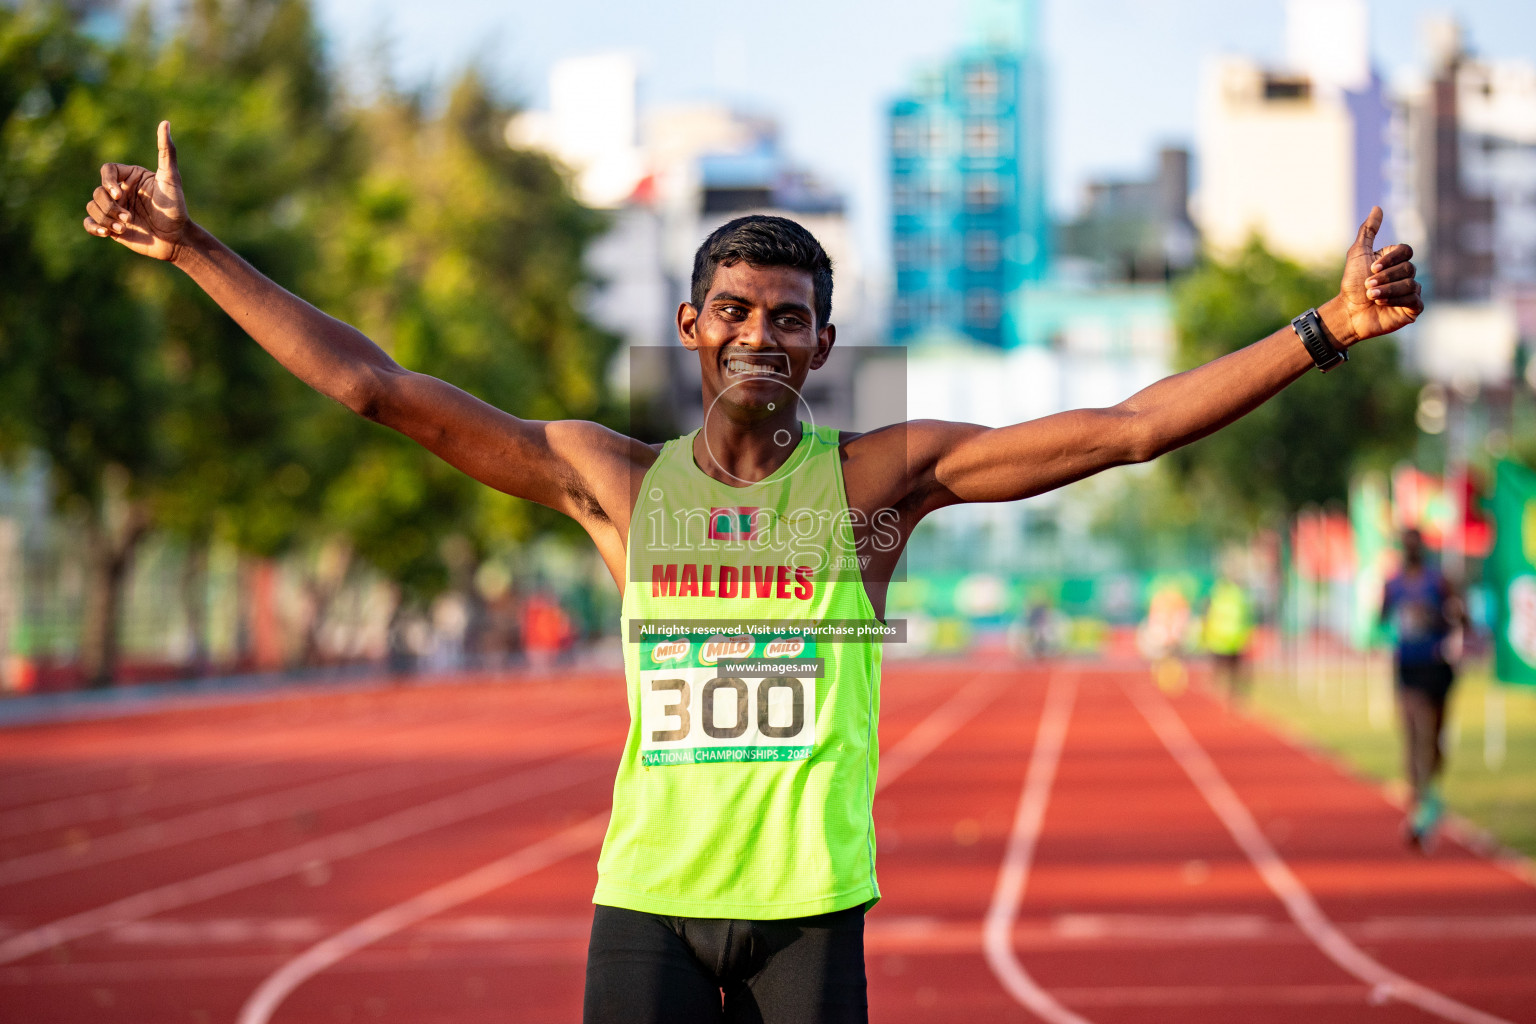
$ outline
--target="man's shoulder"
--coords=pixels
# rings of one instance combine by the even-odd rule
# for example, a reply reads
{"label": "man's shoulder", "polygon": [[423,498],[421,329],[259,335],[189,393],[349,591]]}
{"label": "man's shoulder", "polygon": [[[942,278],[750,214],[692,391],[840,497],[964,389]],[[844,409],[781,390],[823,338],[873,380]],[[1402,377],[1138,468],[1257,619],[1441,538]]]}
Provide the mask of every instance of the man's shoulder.
{"label": "man's shoulder", "polygon": [[850,506],[863,508],[908,506],[915,496],[932,486],[932,470],[940,458],[961,439],[959,432],[967,425],[935,420],[907,420],[865,431],[841,431],[839,441],[845,485]]}
{"label": "man's shoulder", "polygon": [[839,431],[839,443],[849,455],[856,455],[865,452],[886,452],[893,448],[908,452],[916,452],[945,445],[978,429],[976,425],[959,422],[933,419],[913,419],[901,421],[863,431],[845,430]]}
{"label": "man's shoulder", "polygon": [[576,517],[627,524],[642,479],[658,457],[661,446],[648,444],[595,421],[571,419],[545,423],[545,434],[550,452],[568,467],[562,483],[566,492],[581,511]]}
{"label": "man's shoulder", "polygon": [[593,420],[571,419],[550,421],[545,428],[551,447],[559,451],[563,449],[588,457],[605,455],[643,464],[648,466],[662,450],[663,443],[646,443]]}

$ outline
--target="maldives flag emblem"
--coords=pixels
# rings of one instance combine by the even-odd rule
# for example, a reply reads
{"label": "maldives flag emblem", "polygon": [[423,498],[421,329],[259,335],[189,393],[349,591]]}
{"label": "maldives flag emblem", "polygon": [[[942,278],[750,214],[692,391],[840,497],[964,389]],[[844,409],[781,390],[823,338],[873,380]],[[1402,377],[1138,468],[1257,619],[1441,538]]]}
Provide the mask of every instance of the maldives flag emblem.
{"label": "maldives flag emblem", "polygon": [[713,540],[744,542],[750,540],[758,530],[758,515],[761,507],[738,507],[712,507],[709,516],[708,539]]}

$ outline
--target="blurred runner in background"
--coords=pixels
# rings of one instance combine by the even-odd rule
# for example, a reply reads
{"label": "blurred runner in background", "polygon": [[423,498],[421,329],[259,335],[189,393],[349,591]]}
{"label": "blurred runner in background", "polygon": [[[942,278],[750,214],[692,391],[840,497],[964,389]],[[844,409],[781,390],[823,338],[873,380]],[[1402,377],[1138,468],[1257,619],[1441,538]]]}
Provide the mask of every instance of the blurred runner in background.
{"label": "blurred runner in background", "polygon": [[1060,653],[1065,648],[1067,625],[1063,616],[1054,608],[1050,596],[1044,592],[1036,592],[1030,600],[1022,616],[1010,625],[1008,640],[1010,649],[1016,657],[1028,659],[1048,658]]}
{"label": "blurred runner in background", "polygon": [[1459,658],[1466,616],[1462,600],[1439,570],[1427,565],[1424,539],[1417,529],[1408,529],[1402,536],[1403,568],[1385,584],[1381,618],[1394,627],[1396,689],[1404,731],[1405,772],[1413,797],[1405,825],[1405,838],[1415,849],[1430,849],[1444,808],[1437,782],[1443,767],[1442,737],[1447,699],[1454,681],[1454,663]]}
{"label": "blurred runner in background", "polygon": [[1225,572],[1213,586],[1203,624],[1203,643],[1213,656],[1215,674],[1229,704],[1237,704],[1246,700],[1249,684],[1249,675],[1246,657],[1253,630],[1252,603],[1244,587]]}

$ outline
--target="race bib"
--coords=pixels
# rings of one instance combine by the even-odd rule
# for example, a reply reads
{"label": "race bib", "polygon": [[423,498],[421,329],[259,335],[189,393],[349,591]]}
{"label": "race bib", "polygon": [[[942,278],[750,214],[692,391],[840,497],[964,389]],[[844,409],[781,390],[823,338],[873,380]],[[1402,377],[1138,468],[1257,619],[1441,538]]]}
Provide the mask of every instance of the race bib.
{"label": "race bib", "polygon": [[641,645],[640,685],[641,763],[647,766],[719,762],[789,761],[810,758],[816,741],[816,690],[824,671],[823,660],[815,656],[815,643],[801,638],[757,638],[741,635],[695,639],[645,640]]}

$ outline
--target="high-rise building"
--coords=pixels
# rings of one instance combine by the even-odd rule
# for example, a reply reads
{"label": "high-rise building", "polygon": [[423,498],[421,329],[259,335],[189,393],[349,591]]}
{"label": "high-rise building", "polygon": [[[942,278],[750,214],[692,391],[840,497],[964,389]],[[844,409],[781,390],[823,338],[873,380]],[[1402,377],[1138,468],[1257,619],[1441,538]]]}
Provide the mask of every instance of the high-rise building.
{"label": "high-rise building", "polygon": [[[709,102],[642,109],[637,102],[639,76],[632,57],[596,54],[557,62],[550,75],[550,108],[519,112],[506,127],[509,145],[542,149],[565,165],[576,194],[585,204],[609,210],[609,230],[592,244],[585,257],[594,282],[583,297],[589,316],[625,341],[611,368],[612,385],[628,393],[637,418],[630,428],[639,433],[686,431],[699,423],[697,359],[675,342],[677,304],[687,300],[695,250],[708,234],[731,219],[748,214],[771,214],[793,218],[816,236],[835,263],[833,310],[841,351],[867,342],[875,331],[862,265],[849,230],[843,197],[784,151],[777,122]],[[853,426],[854,360],[851,355],[834,359],[808,383],[802,396],[817,418]]]}
{"label": "high-rise building", "polygon": [[1091,180],[1085,185],[1080,216],[1059,226],[1056,245],[1057,277],[1109,283],[1165,281],[1193,265],[1197,257],[1199,240],[1188,212],[1190,155],[1183,147],[1165,146],[1159,151],[1153,176],[1141,179]]}
{"label": "high-rise building", "polygon": [[1428,78],[1405,89],[1398,111],[1396,181],[1403,204],[1412,212],[1405,234],[1420,252],[1417,258],[1432,296],[1440,300],[1485,300],[1497,297],[1522,297],[1536,291],[1536,143],[1536,66],[1528,62],[1481,60],[1467,53],[1455,22],[1438,19],[1427,26],[1433,64]]}
{"label": "high-rise building", "polygon": [[1527,382],[1536,387],[1536,303],[1536,156],[1536,65],[1522,61],[1488,61],[1469,54],[1454,20],[1439,17],[1426,24],[1431,63],[1426,76],[1403,89],[1394,116],[1393,201],[1404,210],[1402,238],[1413,245],[1429,306],[1406,342],[1412,363],[1430,380],[1453,383],[1464,398],[1472,384],[1502,390],[1517,371],[1516,345],[1524,343]]}
{"label": "high-rise building", "polygon": [[1234,252],[1257,234],[1271,250],[1309,264],[1336,264],[1370,207],[1384,202],[1388,109],[1380,80],[1370,64],[1366,0],[1289,0],[1287,7],[1287,61],[1283,68],[1267,68],[1247,58],[1223,58],[1206,68],[1201,87],[1199,159],[1201,181],[1196,218],[1206,243],[1217,252]]}
{"label": "high-rise building", "polygon": [[1012,347],[1019,340],[1008,300],[1024,283],[1043,279],[1050,264],[1050,233],[1045,189],[1043,76],[1037,43],[1036,0],[973,0],[968,43],[941,66],[918,75],[909,93],[896,99],[889,108],[891,191],[895,280],[890,336],[899,344],[937,335],[960,336],[997,347]]}

